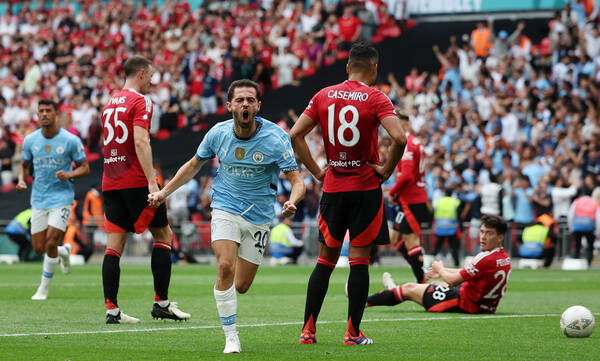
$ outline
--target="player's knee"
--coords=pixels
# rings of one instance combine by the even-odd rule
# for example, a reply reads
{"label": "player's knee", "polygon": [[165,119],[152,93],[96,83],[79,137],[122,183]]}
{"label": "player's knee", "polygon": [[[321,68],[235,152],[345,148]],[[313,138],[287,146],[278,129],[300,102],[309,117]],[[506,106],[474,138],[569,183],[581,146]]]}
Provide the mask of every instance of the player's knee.
{"label": "player's knee", "polygon": [[44,253],[45,253],[46,249],[45,244],[39,243],[33,243],[33,247],[34,253],[35,251],[38,255]]}
{"label": "player's knee", "polygon": [[238,293],[243,294],[247,292],[248,291],[250,287],[250,283],[244,282],[236,282],[236,289]]}
{"label": "player's knee", "polygon": [[162,243],[166,243],[171,244],[172,239],[173,237],[173,233],[170,227],[167,226],[167,227],[151,229],[151,233],[152,233],[154,239]]}
{"label": "player's knee", "polygon": [[222,278],[228,278],[228,277],[233,275],[234,273],[234,265],[232,261],[228,260],[220,260],[217,265],[217,269],[218,275]]}
{"label": "player's knee", "polygon": [[403,293],[406,297],[411,298],[417,289],[418,288],[418,284],[410,282],[408,283],[406,283],[401,286],[402,288]]}
{"label": "player's knee", "polygon": [[57,248],[59,244],[59,240],[56,238],[48,238],[46,242],[46,251],[48,251],[53,250]]}

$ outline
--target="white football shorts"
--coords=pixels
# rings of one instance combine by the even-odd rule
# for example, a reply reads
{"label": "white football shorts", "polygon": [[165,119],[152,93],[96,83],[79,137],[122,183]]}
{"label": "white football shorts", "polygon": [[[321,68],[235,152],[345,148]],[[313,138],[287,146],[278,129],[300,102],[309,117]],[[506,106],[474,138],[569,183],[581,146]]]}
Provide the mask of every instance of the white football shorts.
{"label": "white football shorts", "polygon": [[230,240],[239,244],[238,255],[239,257],[257,265],[261,264],[267,243],[269,239],[270,227],[270,223],[258,225],[249,222],[239,215],[217,209],[212,210],[211,231],[211,242],[218,240]]}
{"label": "white football shorts", "polygon": [[68,206],[63,206],[50,209],[45,209],[43,210],[32,208],[31,221],[31,234],[39,233],[45,230],[50,226],[65,232],[71,211],[71,205]]}

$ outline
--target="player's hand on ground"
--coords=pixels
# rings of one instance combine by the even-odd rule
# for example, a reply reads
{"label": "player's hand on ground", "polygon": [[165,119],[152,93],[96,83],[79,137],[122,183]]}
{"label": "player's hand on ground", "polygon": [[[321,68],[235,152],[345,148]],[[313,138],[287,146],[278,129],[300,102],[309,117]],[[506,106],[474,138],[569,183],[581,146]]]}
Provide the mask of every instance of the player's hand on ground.
{"label": "player's hand on ground", "polygon": [[165,196],[162,191],[159,191],[148,194],[148,204],[152,207],[156,208],[165,200]]}
{"label": "player's hand on ground", "polygon": [[296,206],[293,202],[289,201],[287,201],[283,204],[282,215],[285,217],[289,217],[295,214],[296,210],[297,210]]}
{"label": "player's hand on ground", "polygon": [[21,181],[17,183],[16,188],[17,191],[22,191],[26,189],[27,189],[27,185],[26,182],[22,181]]}
{"label": "player's hand on ground", "polygon": [[62,181],[68,180],[70,177],[68,173],[63,171],[64,170],[60,170],[55,173],[55,176]]}

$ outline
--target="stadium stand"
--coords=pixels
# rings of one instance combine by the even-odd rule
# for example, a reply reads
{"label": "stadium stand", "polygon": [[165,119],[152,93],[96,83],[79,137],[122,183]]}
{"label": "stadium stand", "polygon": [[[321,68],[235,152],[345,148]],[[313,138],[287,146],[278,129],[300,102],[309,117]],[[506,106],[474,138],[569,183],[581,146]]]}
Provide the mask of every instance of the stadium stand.
{"label": "stadium stand", "polygon": [[[251,1],[247,3],[208,1],[196,8],[184,1],[165,1],[162,7],[144,6],[135,7],[123,2],[53,2],[46,10],[33,9],[36,3],[21,2],[18,13],[7,7],[0,20],[0,71],[2,100],[0,143],[3,192],[11,192],[10,171],[19,160],[19,143],[35,126],[35,107],[37,98],[48,96],[61,100],[64,126],[85,139],[90,154],[98,153],[101,143],[98,108],[121,83],[120,60],[134,52],[150,55],[159,66],[152,95],[158,115],[153,128],[156,138],[167,142],[157,149],[181,149],[185,144],[172,138],[179,127],[204,132],[223,112],[223,91],[231,81],[244,76],[258,80],[272,99],[289,99],[292,94],[310,94],[309,84],[327,80],[327,75],[340,70],[335,61],[345,58],[344,45],[359,37],[385,43],[388,37],[403,51],[381,53],[385,56],[402,56],[402,61],[383,59],[378,87],[387,93],[399,111],[407,113],[427,152],[426,179],[430,201],[438,198],[448,186],[469,210],[463,214],[463,251],[472,252],[476,246],[467,233],[481,215],[481,188],[493,180],[502,186],[502,215],[509,221],[531,222],[542,210],[553,212],[560,235],[566,235],[566,212],[574,196],[590,194],[600,181],[600,160],[598,140],[600,37],[596,15],[575,3],[558,11],[551,20],[528,20],[519,24],[505,21],[453,24],[421,24],[397,38],[404,29],[388,12],[385,1],[369,1],[355,8],[345,2],[318,1],[304,9],[299,2]],[[298,95],[292,103],[278,102],[270,115],[284,127],[289,127],[308,99]],[[314,219],[320,187],[307,176],[307,182],[315,193],[306,199],[303,221]],[[182,161],[156,151],[166,175]],[[189,216],[198,221],[204,219],[206,200],[199,197]],[[202,104],[214,96],[217,100],[217,118],[202,112]],[[214,170],[204,169],[198,183],[206,184]],[[570,248],[564,236],[560,254],[565,254]],[[319,134],[315,134],[310,146],[319,149]],[[507,245],[517,241],[519,234],[515,228]],[[388,144],[384,139],[379,149],[384,158]],[[427,28],[427,37],[417,33]],[[285,183],[279,189],[285,194]]]}

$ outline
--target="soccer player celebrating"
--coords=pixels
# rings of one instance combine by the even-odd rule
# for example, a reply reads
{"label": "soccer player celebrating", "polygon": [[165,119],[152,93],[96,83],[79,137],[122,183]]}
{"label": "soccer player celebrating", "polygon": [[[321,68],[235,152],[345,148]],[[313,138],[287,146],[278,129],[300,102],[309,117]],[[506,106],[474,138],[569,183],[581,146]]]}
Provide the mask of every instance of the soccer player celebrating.
{"label": "soccer player celebrating", "polygon": [[275,216],[274,207],[278,176],[281,170],[292,185],[290,197],[283,205],[282,216],[289,217],[296,212],[296,204],[304,197],[305,188],[296,163],[289,136],[277,125],[256,115],[260,109],[261,103],[260,87],[254,82],[246,79],[234,81],[229,88],[226,106],[234,118],[215,125],[205,136],[193,157],[179,169],[175,176],[161,191],[150,194],[147,200],[154,205],[164,202],[167,197],[193,177],[207,160],[218,156],[220,165],[212,186],[213,192],[211,230],[212,247],[217,259],[217,277],[214,289],[214,296],[226,339],[224,353],[241,353],[241,346],[236,328],[237,300],[236,291],[243,294],[247,292],[253,281],[262,259],[269,235],[270,223]]}
{"label": "soccer player celebrating", "polygon": [[[322,89],[312,99],[290,132],[293,145],[300,159],[314,176],[323,183],[323,193],[320,203],[319,225],[321,242],[316,266],[309,279],[303,328],[299,343],[309,344],[316,343],[316,323],[328,287],[330,276],[338,260],[345,234],[349,230],[350,240],[349,258],[350,272],[348,283],[349,301],[347,329],[343,343],[347,345],[374,343],[371,339],[365,337],[359,328],[368,294],[369,280],[368,268],[370,251],[373,245],[389,243],[389,235],[383,205],[381,183],[390,176],[402,155],[406,140],[391,102],[383,93],[369,86],[374,83],[377,73],[378,53],[373,45],[358,41],[352,46],[347,67],[348,81]],[[324,170],[319,167],[310,152],[305,137],[319,123],[321,127],[328,165]],[[393,141],[389,157],[384,165],[378,165],[378,131],[380,123],[387,130]]]}
{"label": "soccer player celebrating", "polygon": [[[78,137],[59,127],[56,120],[57,116],[58,105],[50,99],[43,99],[38,102],[38,117],[40,129],[26,136],[23,145],[22,160],[18,173],[18,183],[16,188],[19,192],[27,188],[26,178],[32,163],[34,167],[34,178],[30,200],[32,208],[31,223],[32,244],[36,253],[40,254],[45,253],[41,283],[36,292],[32,297],[33,300],[47,300],[50,283],[59,262],[58,256],[61,257],[61,268],[64,273],[69,273],[71,245],[59,246],[63,238],[74,200],[74,189],[72,179],[89,174],[90,170],[81,141]],[[75,169],[71,168],[73,162],[77,163]]]}
{"label": "soccer player celebrating", "polygon": [[369,296],[367,300],[367,307],[383,305],[391,306],[406,301],[412,301],[421,305],[429,312],[495,313],[499,302],[505,292],[511,269],[510,258],[503,248],[502,244],[507,228],[506,222],[500,216],[484,215],[481,220],[480,233],[480,245],[482,252],[476,255],[472,261],[462,269],[453,269],[444,267],[442,261],[435,261],[426,275],[431,278],[441,278],[445,281],[426,284],[408,283],[398,286],[388,284],[393,281],[390,276],[385,285],[388,289]]}
{"label": "soccer player celebrating", "polygon": [[167,219],[166,206],[152,207],[147,204],[148,193],[159,191],[152,160],[152,150],[150,145],[149,132],[153,109],[152,101],[143,95],[149,89],[154,68],[151,61],[141,56],[132,56],[123,65],[126,78],[123,89],[112,96],[103,109],[102,118],[104,133],[104,169],[102,187],[105,205],[105,228],[107,235],[107,244],[102,269],[102,274],[106,312],[106,323],[138,323],[139,319],[127,315],[120,311],[117,302],[117,295],[119,287],[120,270],[119,261],[125,245],[127,232],[143,233],[148,228],[153,235],[153,246],[151,258],[151,265],[154,281],[155,301],[150,314],[155,318],[181,320],[189,319],[190,315],[178,309],[177,304],[168,300],[168,291],[171,274],[171,251],[172,232]]}
{"label": "soccer player celebrating", "polygon": [[423,269],[423,250],[420,244],[421,223],[431,221],[431,214],[427,206],[428,201],[424,177],[424,162],[425,158],[423,149],[418,138],[411,133],[409,119],[406,115],[400,113],[401,125],[407,137],[407,147],[397,168],[398,172],[396,182],[389,192],[389,203],[401,205],[396,215],[391,236],[392,244],[397,244],[398,249],[410,265],[418,283],[425,283],[426,279]]}

